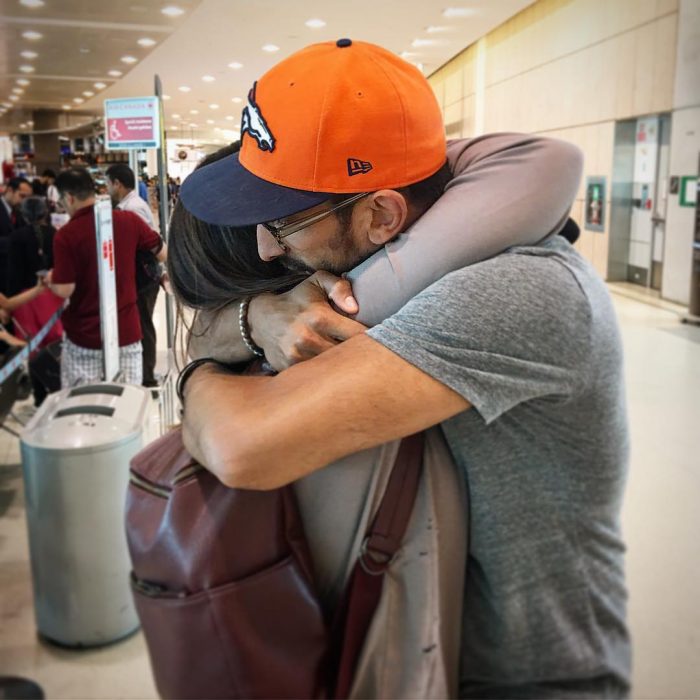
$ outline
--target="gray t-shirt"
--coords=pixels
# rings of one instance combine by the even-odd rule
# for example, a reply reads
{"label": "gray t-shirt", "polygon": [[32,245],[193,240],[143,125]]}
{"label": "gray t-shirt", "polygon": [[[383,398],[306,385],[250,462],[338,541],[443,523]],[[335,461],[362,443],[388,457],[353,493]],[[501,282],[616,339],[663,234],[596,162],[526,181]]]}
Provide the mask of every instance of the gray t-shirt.
{"label": "gray t-shirt", "polygon": [[461,697],[596,697],[624,695],[629,687],[630,644],[625,619],[626,593],[619,517],[628,461],[628,441],[623,386],[621,345],[612,304],[603,281],[564,239],[557,237],[536,247],[520,247],[444,276],[367,334],[464,397],[474,406],[441,425],[456,463],[465,469],[470,493],[471,527],[465,594],[460,691]]}

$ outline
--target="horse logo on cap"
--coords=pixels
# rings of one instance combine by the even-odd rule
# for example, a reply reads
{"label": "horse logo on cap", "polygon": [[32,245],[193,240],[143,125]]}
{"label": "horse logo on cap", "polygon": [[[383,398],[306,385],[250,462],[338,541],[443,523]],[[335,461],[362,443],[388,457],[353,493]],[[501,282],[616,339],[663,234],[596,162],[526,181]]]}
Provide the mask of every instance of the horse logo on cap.
{"label": "horse logo on cap", "polygon": [[248,95],[248,104],[244,109],[242,114],[241,137],[246,132],[256,140],[259,148],[264,151],[272,152],[274,150],[276,141],[268,127],[259,107],[255,101],[257,81],[253,86]]}

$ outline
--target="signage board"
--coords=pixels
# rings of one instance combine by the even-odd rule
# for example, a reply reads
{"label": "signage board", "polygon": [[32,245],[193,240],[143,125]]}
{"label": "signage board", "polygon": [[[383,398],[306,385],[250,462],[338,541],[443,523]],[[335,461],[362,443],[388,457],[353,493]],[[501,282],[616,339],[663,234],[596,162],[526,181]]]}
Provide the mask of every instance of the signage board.
{"label": "signage board", "polygon": [[585,218],[584,225],[586,230],[601,232],[605,230],[606,183],[606,177],[587,177],[586,182]]}
{"label": "signage board", "polygon": [[109,99],[104,101],[105,127],[105,147],[110,150],[146,149],[160,147],[160,103],[158,97],[145,97]]}
{"label": "signage board", "polygon": [[104,376],[105,381],[114,381],[120,371],[118,322],[118,312],[116,288],[112,209],[111,198],[107,195],[97,197],[94,208],[98,265],[101,337],[102,337]]}

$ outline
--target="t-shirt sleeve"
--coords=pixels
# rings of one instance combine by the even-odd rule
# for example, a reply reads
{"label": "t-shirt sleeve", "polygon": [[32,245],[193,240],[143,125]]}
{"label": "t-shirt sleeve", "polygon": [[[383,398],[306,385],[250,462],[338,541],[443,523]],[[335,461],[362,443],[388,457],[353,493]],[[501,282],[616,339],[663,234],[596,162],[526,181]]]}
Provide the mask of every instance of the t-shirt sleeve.
{"label": "t-shirt sleeve", "polygon": [[560,264],[550,259],[516,254],[505,254],[486,262],[451,273],[429,287],[381,324],[367,331],[368,335],[415,366],[449,387],[469,401],[488,424],[522,402],[545,397],[554,401],[567,401],[583,386],[585,362],[589,345],[590,312],[586,299],[571,274]]}
{"label": "t-shirt sleeve", "polygon": [[65,236],[59,232],[54,238],[53,243],[53,265],[52,282],[58,284],[71,284],[76,282],[75,261]]}
{"label": "t-shirt sleeve", "polygon": [[446,273],[491,257],[513,246],[533,245],[562,229],[578,190],[583,166],[582,154],[578,148],[568,142],[532,135],[504,133],[452,142],[448,145],[448,160],[454,176],[441,197],[408,231],[389,243],[347,275],[353,286],[360,310],[356,318],[366,325],[375,325],[396,311],[412,297]]}
{"label": "t-shirt sleeve", "polygon": [[163,245],[163,241],[160,235],[152,229],[139,217],[135,213],[127,212],[134,217],[135,225],[137,225],[138,237],[137,249],[152,251],[157,254],[161,249]]}

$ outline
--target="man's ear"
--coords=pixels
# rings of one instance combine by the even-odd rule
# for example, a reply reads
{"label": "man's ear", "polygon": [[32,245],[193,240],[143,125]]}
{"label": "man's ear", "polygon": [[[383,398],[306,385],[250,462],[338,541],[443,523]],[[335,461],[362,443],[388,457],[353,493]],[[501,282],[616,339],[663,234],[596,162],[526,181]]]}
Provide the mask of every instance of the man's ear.
{"label": "man's ear", "polygon": [[397,191],[388,189],[378,191],[372,194],[369,200],[369,208],[371,212],[371,220],[367,235],[371,242],[377,245],[383,245],[392,239],[403,230],[408,216],[408,205],[403,195]]}

